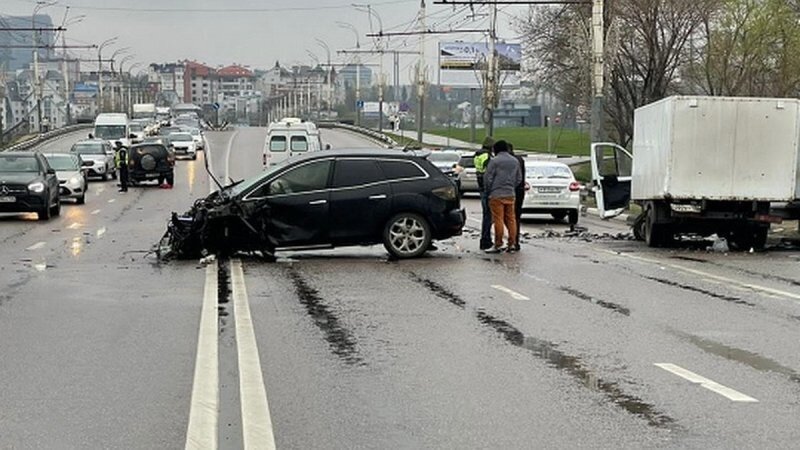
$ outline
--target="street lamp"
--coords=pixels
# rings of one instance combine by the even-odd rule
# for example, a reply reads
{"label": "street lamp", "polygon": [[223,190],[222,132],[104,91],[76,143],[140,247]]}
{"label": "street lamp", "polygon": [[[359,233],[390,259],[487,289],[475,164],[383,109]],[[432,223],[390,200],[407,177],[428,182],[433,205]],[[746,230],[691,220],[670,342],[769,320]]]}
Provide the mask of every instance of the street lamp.
{"label": "street lamp", "polygon": [[125,103],[125,94],[124,90],[125,86],[125,80],[123,67],[125,62],[129,61],[136,56],[132,54],[129,54],[120,61],[119,74],[120,84],[121,82],[119,95],[121,110],[126,111],[127,109]]}
{"label": "street lamp", "polygon": [[102,80],[103,76],[102,61],[102,52],[103,48],[117,41],[118,36],[106,40],[98,46],[98,105],[97,110],[98,114],[103,113],[103,84]]}
{"label": "street lamp", "polygon": [[[141,63],[138,62],[131,65],[128,70],[127,93],[127,101],[123,103],[126,105],[126,110],[131,117],[132,115],[132,104],[131,100],[132,94],[131,95],[132,88],[132,84],[133,71],[134,69],[141,66]],[[122,72],[122,62],[119,70]]]}
{"label": "street lamp", "polygon": [[383,92],[384,84],[383,61],[384,52],[383,43],[381,36],[383,35],[383,24],[380,16],[369,4],[365,5],[353,4],[352,6],[357,10],[368,13],[370,21],[370,27],[372,32],[372,16],[377,19],[379,26],[379,37],[375,38],[375,45],[380,57],[380,65],[378,77],[379,98],[378,125],[378,132],[382,131],[383,121]]}
{"label": "street lamp", "polygon": [[37,113],[37,132],[41,132],[42,128],[42,89],[39,70],[39,50],[38,33],[36,30],[35,18],[39,11],[49,6],[56,4],[55,1],[48,2],[42,1],[37,1],[31,19],[33,46],[34,79],[32,85],[34,97],[36,101]]}
{"label": "street lamp", "polygon": [[359,54],[360,46],[359,34],[356,28],[351,24],[344,22],[337,22],[340,28],[346,28],[351,30],[354,32],[356,39],[356,47],[357,51],[355,55],[356,73],[356,85],[355,87],[356,91],[355,95],[356,101],[355,109],[356,115],[356,125],[360,127],[361,117],[361,108],[358,106],[361,104],[360,75],[360,71],[361,63]]}
{"label": "street lamp", "polygon": [[[123,47],[114,51],[110,59],[111,78],[112,82],[116,77],[116,71],[114,67],[114,64],[118,55],[125,55],[129,53],[130,47]],[[115,89],[113,85],[111,87],[111,107],[112,111],[116,110],[116,102]]]}
{"label": "street lamp", "polygon": [[325,41],[318,38],[315,38],[317,44],[325,50],[327,55],[327,72],[328,98],[328,119],[330,119],[332,115],[331,111],[332,105],[332,77],[331,52],[330,48]]}

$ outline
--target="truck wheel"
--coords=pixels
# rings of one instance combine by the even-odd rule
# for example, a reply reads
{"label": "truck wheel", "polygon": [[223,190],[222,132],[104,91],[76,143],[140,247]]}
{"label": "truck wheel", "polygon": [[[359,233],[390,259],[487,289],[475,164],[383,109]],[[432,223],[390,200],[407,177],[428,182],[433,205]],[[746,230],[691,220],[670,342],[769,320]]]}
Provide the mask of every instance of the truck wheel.
{"label": "truck wheel", "polygon": [[742,251],[747,251],[751,249],[762,250],[766,245],[769,229],[769,227],[762,224],[748,224],[734,228],[731,237],[731,241],[736,248]]}
{"label": "truck wheel", "polygon": [[647,208],[644,227],[645,240],[648,246],[652,248],[660,248],[670,246],[674,241],[674,235],[669,224],[656,223],[657,217],[657,210],[655,204],[650,203]]}

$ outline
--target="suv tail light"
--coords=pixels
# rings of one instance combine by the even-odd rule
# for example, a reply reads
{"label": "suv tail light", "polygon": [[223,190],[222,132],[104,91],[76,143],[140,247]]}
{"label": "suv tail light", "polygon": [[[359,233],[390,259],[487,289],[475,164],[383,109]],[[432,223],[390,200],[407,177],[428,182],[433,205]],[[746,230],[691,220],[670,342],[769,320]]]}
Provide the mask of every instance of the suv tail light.
{"label": "suv tail light", "polygon": [[569,186],[569,190],[572,192],[580,191],[582,187],[580,183],[578,182],[571,182]]}
{"label": "suv tail light", "polygon": [[446,186],[438,188],[432,190],[432,193],[438,197],[444,200],[451,201],[457,199],[457,191],[456,186],[452,185],[450,186]]}

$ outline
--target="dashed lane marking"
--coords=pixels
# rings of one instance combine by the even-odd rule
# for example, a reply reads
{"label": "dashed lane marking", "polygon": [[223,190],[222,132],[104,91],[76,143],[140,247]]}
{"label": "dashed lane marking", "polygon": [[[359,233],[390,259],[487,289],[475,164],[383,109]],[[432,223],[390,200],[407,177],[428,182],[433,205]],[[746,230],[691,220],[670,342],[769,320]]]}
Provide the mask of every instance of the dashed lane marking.
{"label": "dashed lane marking", "polygon": [[109,203],[113,203],[117,200],[115,199],[111,198],[113,199],[109,199],[108,202]]}
{"label": "dashed lane marking", "polygon": [[102,211],[99,209],[97,209],[93,211],[89,214],[93,215],[97,215]]}
{"label": "dashed lane marking", "polygon": [[206,278],[200,323],[194,377],[185,449],[209,449],[213,450],[217,448],[218,424],[219,386],[218,333],[218,266],[216,261],[206,266]]}
{"label": "dashed lane marking", "polygon": [[46,242],[42,241],[43,242],[38,242],[26,248],[28,249],[25,250],[30,251],[35,251],[40,249],[46,246]]}
{"label": "dashed lane marking", "polygon": [[513,299],[518,300],[529,300],[531,299],[511,289],[501,285],[492,285],[492,288],[505,293],[512,297]]}
{"label": "dashed lane marking", "polygon": [[103,236],[106,232],[107,231],[105,227],[98,229],[96,233],[97,238],[99,238]]}
{"label": "dashed lane marking", "polygon": [[241,261],[235,259],[231,264],[231,274],[232,294],[234,307],[235,329],[237,343],[243,440],[245,449],[275,449],[274,436],[267,397],[249,304]]}
{"label": "dashed lane marking", "polygon": [[759,401],[754,398],[733,389],[720,384],[693,372],[671,363],[655,363],[654,365],[682,378],[694,384],[698,384],[702,387],[725,397],[734,402],[745,402],[754,403]]}
{"label": "dashed lane marking", "polygon": [[800,303],[800,295],[790,292],[754,284],[743,282],[730,278],[675,264],[648,258],[602,249],[598,249],[598,251],[616,256],[623,257],[636,261],[658,265],[663,267],[667,267],[704,278],[716,280],[732,286],[729,287],[738,287],[766,294],[769,296],[776,296],[791,300],[795,303]]}
{"label": "dashed lane marking", "polygon": [[79,223],[75,222],[68,226],[67,229],[73,230],[78,228],[82,225]]}

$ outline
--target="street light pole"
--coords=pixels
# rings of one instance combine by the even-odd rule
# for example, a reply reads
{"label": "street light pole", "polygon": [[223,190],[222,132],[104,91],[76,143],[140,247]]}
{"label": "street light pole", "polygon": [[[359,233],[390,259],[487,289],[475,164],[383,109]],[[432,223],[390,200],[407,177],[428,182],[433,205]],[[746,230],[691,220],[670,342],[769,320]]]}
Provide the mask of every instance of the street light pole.
{"label": "street light pole", "polygon": [[593,89],[594,93],[591,111],[591,136],[592,142],[602,142],[606,140],[605,131],[605,121],[604,76],[604,0],[593,0],[592,21],[593,61]]}
{"label": "street light pole", "polygon": [[120,108],[123,112],[127,110],[124,99],[125,99],[125,94],[124,90],[125,86],[124,72],[123,67],[124,63],[134,58],[136,55],[128,55],[121,60],[119,69],[120,87],[119,97],[120,99]]}
{"label": "street light pole", "polygon": [[37,116],[37,122],[36,131],[41,134],[42,128],[42,86],[40,77],[39,58],[39,50],[38,33],[36,30],[35,18],[39,11],[45,7],[52,6],[56,2],[51,2],[37,1],[31,19],[33,46],[34,79],[32,83],[32,88],[35,100],[36,100]]}
{"label": "street light pole", "polygon": [[[360,72],[361,62],[357,52],[355,60],[356,64],[356,76],[355,97],[356,103],[355,107],[356,117],[355,124],[360,127],[361,117],[361,109],[359,106],[361,102],[360,77]],[[356,49],[360,51],[360,43],[359,34],[356,28],[352,24],[341,22],[337,23],[342,27],[351,29],[354,33],[356,38]]]}
{"label": "street light pole", "polygon": [[116,41],[119,37],[114,37],[105,41],[99,45],[98,50],[98,102],[97,113],[100,114],[102,113],[104,108],[103,95],[103,80],[102,57],[102,51],[104,47]]}
{"label": "street light pole", "polygon": [[332,75],[331,53],[330,48],[325,42],[318,38],[317,37],[316,42],[326,51],[327,57],[327,80],[328,90],[327,94],[328,98],[328,119],[330,119],[332,115]]}

